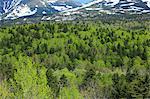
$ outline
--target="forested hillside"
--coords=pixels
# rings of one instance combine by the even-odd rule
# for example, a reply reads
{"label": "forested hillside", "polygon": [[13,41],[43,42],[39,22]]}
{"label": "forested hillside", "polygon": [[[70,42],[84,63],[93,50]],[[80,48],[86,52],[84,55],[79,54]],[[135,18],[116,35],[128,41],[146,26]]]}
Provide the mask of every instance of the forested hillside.
{"label": "forested hillside", "polygon": [[150,98],[150,21],[136,22],[138,21],[114,21],[114,23],[90,22],[63,22],[65,23],[57,22],[45,22],[34,24],[19,25],[0,28],[0,99],[112,99],[129,98],[127,99],[136,98]]}

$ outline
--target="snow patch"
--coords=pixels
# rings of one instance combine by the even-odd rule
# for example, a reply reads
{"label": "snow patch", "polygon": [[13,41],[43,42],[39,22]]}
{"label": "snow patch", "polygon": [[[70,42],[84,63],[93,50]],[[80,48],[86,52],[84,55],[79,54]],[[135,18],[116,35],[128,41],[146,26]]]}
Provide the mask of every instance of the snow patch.
{"label": "snow patch", "polygon": [[7,1],[3,1],[3,5],[4,3],[3,8],[4,12],[7,13],[12,10],[16,8],[21,2],[23,0],[15,0],[9,1],[5,0]]}
{"label": "snow patch", "polygon": [[48,0],[48,3],[54,3],[59,0]]}
{"label": "snow patch", "polygon": [[31,9],[26,5],[21,5],[19,6],[6,16],[4,19],[16,19],[20,17],[29,16],[35,14],[37,12],[37,8],[34,9],[36,10],[31,11]]}
{"label": "snow patch", "polygon": [[50,6],[53,8],[58,11],[63,11],[73,8],[72,6]]}

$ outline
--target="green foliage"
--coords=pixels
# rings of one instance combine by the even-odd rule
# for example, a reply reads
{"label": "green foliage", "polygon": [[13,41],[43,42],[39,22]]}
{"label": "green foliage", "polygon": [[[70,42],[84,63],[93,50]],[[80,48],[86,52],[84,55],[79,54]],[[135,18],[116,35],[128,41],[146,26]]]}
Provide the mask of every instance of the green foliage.
{"label": "green foliage", "polygon": [[10,92],[7,82],[5,80],[1,82],[0,85],[0,98],[3,99],[8,99],[6,98],[10,99],[8,98],[14,98],[14,94]]}
{"label": "green foliage", "polygon": [[107,98],[105,99],[134,98],[146,98],[150,97],[150,34],[149,21],[118,21],[110,20],[110,22],[103,23],[101,22],[71,22],[61,23],[53,22],[43,22],[35,24],[30,24],[13,26],[0,28],[0,94],[0,98],[6,98],[41,99],[49,98],[56,99],[80,99],[84,98],[89,99],[100,99]]}
{"label": "green foliage", "polygon": [[[29,99],[31,98],[36,99],[40,98],[45,99],[46,97],[46,99],[50,98],[51,92],[50,94],[50,89],[47,85],[46,68],[37,64],[34,64],[30,58],[29,57],[21,56],[19,55],[18,59],[14,64],[15,71],[14,76],[14,78],[12,82],[13,86],[15,86],[15,89],[14,87],[16,97],[28,98]],[[19,89],[16,87],[20,87]]]}

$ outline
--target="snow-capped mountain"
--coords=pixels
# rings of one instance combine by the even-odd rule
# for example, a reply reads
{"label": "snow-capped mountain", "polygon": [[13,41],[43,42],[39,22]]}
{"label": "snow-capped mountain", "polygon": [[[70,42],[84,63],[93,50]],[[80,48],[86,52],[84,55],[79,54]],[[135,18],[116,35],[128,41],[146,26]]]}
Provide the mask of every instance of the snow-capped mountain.
{"label": "snow-capped mountain", "polygon": [[131,1],[124,0],[120,0],[119,3],[114,6],[115,10],[116,10],[123,13],[127,12],[134,13],[140,13],[138,14],[143,13],[150,13],[150,9],[147,5],[147,3],[142,1],[143,0],[129,0]]}
{"label": "snow-capped mountain", "polygon": [[78,12],[78,13],[80,12],[81,13],[89,11],[97,11],[97,13],[101,12],[103,13],[112,14],[116,14],[120,13],[121,14],[125,13],[132,14],[137,14],[150,13],[150,9],[147,4],[147,2],[143,2],[142,0],[121,0],[116,3],[117,2],[112,2],[109,0],[105,1],[107,0],[97,0],[93,1],[80,7],[79,7],[72,9],[71,9],[64,11],[65,15],[67,12],[68,16],[69,14],[73,14],[73,12]]}
{"label": "snow-capped mountain", "polygon": [[81,4],[77,2],[70,0],[0,0],[0,16],[2,16],[3,14],[4,19],[15,19],[21,17],[33,15],[39,14],[38,15],[52,14],[53,13],[62,11],[74,8],[75,7],[81,6]]}
{"label": "snow-capped mountain", "polygon": [[49,2],[49,4],[50,6],[58,11],[62,11],[74,8],[81,6],[83,6],[78,2],[77,2],[69,0],[57,0]]}
{"label": "snow-capped mountain", "polygon": [[13,10],[11,11],[13,12],[8,13],[6,17],[3,19],[15,19],[21,17],[28,16],[36,14],[37,10],[37,8],[36,8],[33,10],[32,10],[26,5],[20,5],[22,6],[18,6]]}
{"label": "snow-capped mountain", "polygon": [[[125,13],[132,14],[137,14],[150,13],[150,2],[144,2],[148,0],[141,1],[143,0],[114,0],[116,1],[108,0],[88,0],[92,2],[82,4],[83,0],[0,0],[0,20],[5,19],[14,19],[28,16],[35,15],[39,16],[52,14],[56,13],[61,12],[60,14],[70,15],[73,14],[81,14],[85,12],[91,12],[103,14],[103,13],[108,14],[121,14]],[[79,2],[81,3],[77,2],[77,1],[81,1]],[[86,0],[84,1],[85,2]]]}

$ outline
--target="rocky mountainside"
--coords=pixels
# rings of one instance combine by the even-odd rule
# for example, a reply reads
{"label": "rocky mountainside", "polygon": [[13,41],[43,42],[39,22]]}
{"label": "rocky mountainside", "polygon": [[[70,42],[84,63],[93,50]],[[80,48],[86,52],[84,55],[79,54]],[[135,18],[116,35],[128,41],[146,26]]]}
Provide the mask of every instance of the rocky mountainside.
{"label": "rocky mountainside", "polygon": [[0,0],[0,13],[1,17],[3,17],[5,19],[15,19],[20,17],[29,16],[37,14],[40,15],[47,14],[51,14],[62,11],[74,8],[75,7],[81,6],[81,4],[77,2],[70,0]]}
{"label": "rocky mountainside", "polygon": [[125,12],[132,13],[142,14],[145,13],[150,13],[150,9],[147,5],[147,3],[142,1],[143,0],[133,0],[129,1],[125,0],[120,0],[119,3],[114,6],[114,7],[118,12],[127,13]]}
{"label": "rocky mountainside", "polygon": [[37,15],[36,16],[50,15],[60,12],[62,12],[56,15],[60,15],[67,16],[73,15],[75,17],[77,16],[75,15],[86,16],[90,16],[100,14],[150,14],[150,8],[147,3],[149,3],[150,2],[145,2],[141,0],[120,0],[116,3],[109,0],[94,0],[91,2],[84,4],[79,3],[74,0],[0,0],[0,20],[5,19],[14,19],[22,17]]}
{"label": "rocky mountainside", "polygon": [[121,0],[117,3],[112,2],[104,0],[96,0],[94,1],[84,5],[81,7],[76,8],[72,9],[67,10],[69,11],[63,11],[67,13],[73,14],[73,12],[83,13],[89,11],[97,11],[97,13],[102,12],[102,13],[111,14],[126,14],[124,13],[131,14],[141,14],[150,13],[150,9],[147,4],[147,2],[143,2],[142,0]]}

